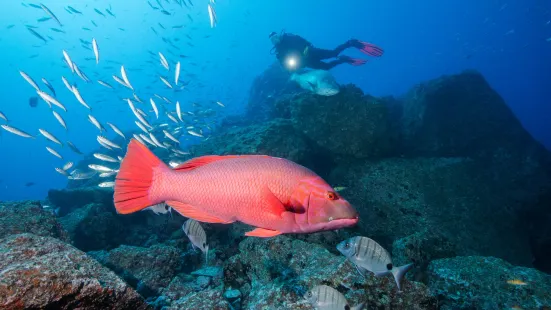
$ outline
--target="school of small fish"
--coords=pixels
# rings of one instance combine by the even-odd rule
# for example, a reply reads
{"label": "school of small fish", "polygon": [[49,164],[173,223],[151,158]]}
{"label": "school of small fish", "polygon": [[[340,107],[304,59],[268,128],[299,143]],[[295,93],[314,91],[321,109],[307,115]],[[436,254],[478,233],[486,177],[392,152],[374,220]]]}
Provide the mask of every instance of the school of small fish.
{"label": "school of small fish", "polygon": [[[111,188],[119,166],[126,147],[127,135],[115,124],[120,117],[135,119],[137,132],[130,135],[152,148],[159,148],[169,152],[169,157],[181,163],[190,153],[180,148],[180,141],[199,141],[207,138],[217,122],[217,109],[226,107],[219,101],[212,101],[205,104],[196,102],[185,102],[156,92],[165,85],[174,96],[188,88],[194,75],[186,70],[186,63],[195,67],[180,50],[179,38],[171,39],[162,35],[167,27],[160,23],[157,27],[151,27],[155,34],[162,37],[167,46],[161,51],[148,51],[152,59],[146,62],[156,71],[158,65],[153,61],[156,57],[166,74],[157,75],[157,81],[145,89],[137,89],[132,81],[141,69],[127,66],[118,60],[102,55],[102,40],[106,39],[99,34],[89,36],[90,40],[81,38],[74,42],[63,40],[68,46],[59,50],[59,65],[67,70],[60,78],[41,77],[34,71],[32,77],[28,68],[19,68],[18,73],[30,87],[28,93],[45,102],[59,126],[66,132],[71,131],[73,119],[66,113],[79,109],[79,105],[85,108],[87,121],[99,131],[94,138],[103,150],[93,154],[98,163],[76,169],[72,163],[53,169],[69,180],[82,180],[98,176],[106,179],[97,186]],[[37,25],[24,25],[31,34],[45,44],[55,39],[45,31],[63,35],[71,26],[70,19],[83,17],[118,18],[112,6],[105,8],[82,6],[77,3],[64,7],[65,12],[55,12],[43,3],[37,4],[22,2],[22,6],[40,10],[43,16],[37,19]],[[208,6],[204,12],[198,12],[191,0],[152,0],[146,2],[152,10],[170,16],[187,15],[188,24],[195,23],[192,14],[200,16],[208,12],[209,22],[202,24],[202,28],[213,27],[217,24],[215,0],[208,0]],[[95,111],[101,101],[94,99],[93,93],[109,88],[119,100],[126,102],[131,113],[117,115],[111,119],[97,118]],[[61,138],[54,129],[44,127],[36,129],[50,144],[45,149],[52,155],[62,160],[65,155],[61,148],[65,145],[76,154],[83,155],[74,143]],[[17,123],[0,110],[0,129],[24,138],[36,139],[36,134],[16,127]],[[69,92],[73,100],[61,99],[57,83],[62,83]],[[102,24],[91,19],[93,27],[82,27],[82,30],[91,32]],[[91,90],[94,79],[99,85],[101,89]],[[158,214],[164,213],[155,211],[161,206],[152,206],[151,210]],[[79,54],[89,54],[83,62]],[[109,84],[109,74],[117,84]],[[176,25],[171,29],[182,29],[184,25]],[[192,40],[189,32],[185,38]],[[9,30],[17,25],[8,25]],[[38,25],[49,25],[50,29]],[[195,46],[188,41],[189,48]],[[68,47],[75,43],[77,47]]]}

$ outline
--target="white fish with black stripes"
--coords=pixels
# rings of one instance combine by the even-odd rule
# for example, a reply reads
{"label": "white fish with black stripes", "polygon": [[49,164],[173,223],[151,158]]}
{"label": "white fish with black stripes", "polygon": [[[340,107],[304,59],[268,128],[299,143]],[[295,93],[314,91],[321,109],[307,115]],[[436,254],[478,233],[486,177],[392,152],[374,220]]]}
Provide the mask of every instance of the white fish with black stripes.
{"label": "white fish with black stripes", "polygon": [[373,240],[366,237],[356,236],[341,242],[337,246],[337,250],[350,260],[357,267],[358,271],[363,274],[364,271],[371,271],[376,277],[385,276],[391,274],[393,275],[399,291],[401,291],[401,283],[404,276],[413,266],[413,263],[398,267],[394,266],[390,254],[383,247]]}
{"label": "white fish with black stripes", "polygon": [[208,255],[209,247],[207,243],[207,239],[206,234],[199,222],[193,219],[188,219],[182,226],[183,231],[190,240],[193,246],[199,248],[205,255],[205,264],[208,260]]}

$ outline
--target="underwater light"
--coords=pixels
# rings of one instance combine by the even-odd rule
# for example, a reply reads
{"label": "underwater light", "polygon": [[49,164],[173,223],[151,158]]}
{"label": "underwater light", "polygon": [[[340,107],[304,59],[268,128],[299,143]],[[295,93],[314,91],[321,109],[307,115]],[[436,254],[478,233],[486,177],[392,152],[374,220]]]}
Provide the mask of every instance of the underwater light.
{"label": "underwater light", "polygon": [[297,66],[297,61],[296,57],[292,56],[291,56],[287,58],[286,63],[288,68],[291,69],[295,69]]}

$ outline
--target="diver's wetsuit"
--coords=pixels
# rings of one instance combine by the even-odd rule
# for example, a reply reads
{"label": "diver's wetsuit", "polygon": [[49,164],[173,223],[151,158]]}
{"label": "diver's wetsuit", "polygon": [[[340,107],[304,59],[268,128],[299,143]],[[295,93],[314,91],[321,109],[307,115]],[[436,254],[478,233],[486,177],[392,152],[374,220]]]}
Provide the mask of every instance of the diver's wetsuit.
{"label": "diver's wetsuit", "polygon": [[350,63],[350,58],[344,57],[328,62],[324,62],[321,60],[338,57],[341,52],[348,48],[353,47],[353,41],[351,40],[336,47],[335,49],[331,50],[316,48],[309,42],[303,38],[297,35],[286,33],[281,35],[280,42],[275,46],[274,46],[277,59],[285,66],[285,63],[288,57],[296,57],[297,63],[295,70],[307,67],[314,69],[328,70],[338,65],[345,63]]}

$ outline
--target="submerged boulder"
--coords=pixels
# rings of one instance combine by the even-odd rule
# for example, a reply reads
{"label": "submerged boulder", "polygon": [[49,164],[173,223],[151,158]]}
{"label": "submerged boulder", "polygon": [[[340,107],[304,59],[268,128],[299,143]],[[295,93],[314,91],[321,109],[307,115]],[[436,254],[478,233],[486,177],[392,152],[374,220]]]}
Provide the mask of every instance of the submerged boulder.
{"label": "submerged boulder", "polygon": [[5,309],[133,309],[148,309],[147,305],[140,295],[112,272],[84,253],[69,245],[51,237],[42,237],[31,234],[18,234],[0,240],[0,297],[0,308]]}
{"label": "submerged boulder", "polygon": [[186,254],[177,248],[171,246],[159,245],[155,245],[149,248],[124,245],[110,251],[104,251],[90,252],[89,254],[100,262],[114,271],[129,283],[135,287],[139,293],[146,297],[160,295],[160,290],[168,285],[176,275],[184,270],[188,270],[193,267],[192,262]]}
{"label": "submerged boulder", "polygon": [[392,150],[394,139],[389,121],[387,107],[383,100],[366,95],[358,88],[350,84],[342,88],[338,95],[326,97],[308,93],[302,93],[287,100],[279,101],[278,105],[286,106],[294,127],[319,146],[337,156],[347,156],[355,158],[366,158],[381,157],[389,154]]}
{"label": "submerged boulder", "polygon": [[48,192],[48,200],[55,206],[60,208],[59,215],[63,216],[71,212],[72,210],[80,208],[91,203],[96,203],[112,207],[114,210],[113,199],[113,190],[106,188],[100,188],[96,186],[92,186],[88,187],[83,187],[72,189],[67,189],[59,190],[53,189]]}
{"label": "submerged boulder", "polygon": [[498,258],[490,257],[470,256],[436,260],[430,263],[428,270],[428,280],[431,291],[438,297],[443,309],[482,309],[486,310],[511,309],[551,309],[551,275],[540,272],[534,269],[514,266]]}
{"label": "submerged boulder", "polygon": [[495,92],[481,74],[475,71],[466,71],[461,74],[446,76],[420,84],[407,93],[403,101],[401,118],[402,130],[402,153],[409,155],[435,156],[504,157],[528,164],[533,163],[539,164],[545,157],[549,160],[544,147],[533,139],[497,92]]}
{"label": "submerged boulder", "polygon": [[389,309],[434,309],[436,305],[436,300],[430,296],[429,291],[423,284],[404,280],[402,293],[398,293],[394,280],[390,277],[377,278],[370,274],[365,277],[360,276],[354,266],[343,256],[331,253],[322,247],[284,236],[279,236],[271,239],[247,238],[239,244],[240,254],[229,259],[224,268],[224,278],[226,289],[239,290],[241,294],[241,308],[246,309],[261,309],[272,307],[276,309],[313,309],[305,299],[304,294],[315,286],[322,284],[329,285],[343,292],[352,306],[361,302],[366,302],[366,308]]}
{"label": "submerged boulder", "polygon": [[[340,193],[353,204],[360,214],[360,227],[363,234],[373,238],[389,250],[395,240],[413,235],[429,228],[438,235],[435,240],[434,253],[419,254],[418,258],[427,257],[439,257],[444,253],[463,255],[484,255],[500,257],[518,265],[530,265],[532,258],[527,236],[522,230],[522,224],[518,214],[533,197],[535,190],[526,183],[522,184],[513,182],[515,171],[500,171],[502,178],[496,179],[497,172],[485,163],[465,158],[418,158],[414,159],[394,159],[340,166],[335,170],[330,179],[330,183],[348,187]],[[412,252],[413,257],[418,256]]]}
{"label": "submerged boulder", "polygon": [[12,234],[29,233],[40,236],[45,236],[57,238],[64,241],[68,241],[69,237],[67,233],[59,223],[54,213],[45,209],[38,201],[23,201],[19,202],[8,202],[0,203],[0,239]]}

